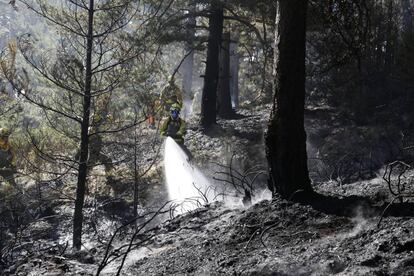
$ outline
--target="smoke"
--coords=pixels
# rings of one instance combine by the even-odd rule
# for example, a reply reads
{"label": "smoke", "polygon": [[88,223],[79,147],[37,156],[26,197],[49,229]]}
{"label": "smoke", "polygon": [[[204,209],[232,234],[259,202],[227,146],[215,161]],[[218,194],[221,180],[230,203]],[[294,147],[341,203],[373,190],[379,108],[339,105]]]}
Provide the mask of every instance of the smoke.
{"label": "smoke", "polygon": [[250,204],[246,205],[243,203],[243,197],[239,195],[240,196],[232,196],[230,195],[231,193],[224,196],[222,198],[225,206],[231,209],[246,209],[253,205],[265,200],[272,200],[272,193],[267,189],[262,189],[254,192],[254,194],[251,199],[251,206]]}
{"label": "smoke", "polygon": [[362,232],[365,231],[369,230],[375,227],[376,225],[372,220],[368,220],[365,215],[369,212],[362,206],[357,206],[354,211],[355,215],[351,220],[354,225],[350,232],[344,234],[343,238],[351,238],[355,237]]}
{"label": "smoke", "polygon": [[[134,250],[132,250],[127,256],[125,260],[124,267],[124,268],[129,267],[133,265],[138,261],[144,258],[146,258],[157,253],[158,249],[152,250],[144,247]],[[101,273],[101,275],[114,275],[117,273],[119,264],[118,262],[113,262],[111,263],[105,267]],[[124,244],[120,243],[119,244],[115,244],[116,248],[121,246]]]}
{"label": "smoke", "polygon": [[183,99],[183,109],[181,111],[181,116],[184,120],[188,120],[193,113],[193,109],[192,102],[190,99]]}

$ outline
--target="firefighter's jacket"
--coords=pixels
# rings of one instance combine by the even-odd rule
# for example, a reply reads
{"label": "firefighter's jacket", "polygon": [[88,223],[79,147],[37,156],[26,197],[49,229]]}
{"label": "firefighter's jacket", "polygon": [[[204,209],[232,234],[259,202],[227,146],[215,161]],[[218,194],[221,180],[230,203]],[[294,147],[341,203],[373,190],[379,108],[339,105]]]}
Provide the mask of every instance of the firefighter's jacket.
{"label": "firefighter's jacket", "polygon": [[177,120],[173,120],[170,116],[162,123],[160,130],[160,134],[163,136],[169,136],[175,140],[178,144],[183,144],[184,140],[183,136],[185,135],[185,122],[183,119],[179,118]]}

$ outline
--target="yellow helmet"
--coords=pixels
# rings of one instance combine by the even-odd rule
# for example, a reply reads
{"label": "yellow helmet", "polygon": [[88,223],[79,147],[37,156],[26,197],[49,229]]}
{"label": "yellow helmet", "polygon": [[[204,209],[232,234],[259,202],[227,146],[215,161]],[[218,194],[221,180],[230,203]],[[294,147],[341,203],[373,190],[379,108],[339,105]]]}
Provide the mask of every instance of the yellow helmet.
{"label": "yellow helmet", "polygon": [[11,133],[9,129],[7,128],[0,128],[0,138],[9,137]]}
{"label": "yellow helmet", "polygon": [[180,111],[181,110],[181,106],[177,103],[175,103],[171,105],[170,110],[170,111],[177,110],[175,111]]}

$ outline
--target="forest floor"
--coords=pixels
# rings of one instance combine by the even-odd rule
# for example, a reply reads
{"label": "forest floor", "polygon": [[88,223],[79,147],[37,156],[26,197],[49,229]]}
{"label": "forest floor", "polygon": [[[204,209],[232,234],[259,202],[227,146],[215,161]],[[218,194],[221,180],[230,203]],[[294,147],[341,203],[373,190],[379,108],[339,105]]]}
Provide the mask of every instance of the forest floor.
{"label": "forest floor", "polygon": [[[138,238],[152,237],[150,242],[131,251],[126,260],[121,275],[333,275],[414,275],[414,219],[412,215],[386,216],[378,227],[380,215],[365,205],[354,201],[355,205],[349,206],[352,211],[347,215],[338,215],[320,211],[310,205],[289,202],[277,198],[272,201],[263,201],[249,208],[229,208],[218,202],[207,205],[188,214],[178,216],[143,234]],[[25,257],[13,271],[17,275],[94,275],[105,251],[105,246],[98,246],[87,251],[75,254],[68,251],[60,256],[58,248],[52,247],[49,251]],[[383,188],[376,180],[346,185],[343,190],[348,196],[362,193],[374,200]],[[102,275],[116,275],[119,261],[114,266],[110,265],[103,271]],[[47,236],[53,225],[37,225],[39,234]],[[319,192],[328,193],[335,192],[337,187],[328,186],[318,188]],[[126,235],[120,240],[116,241],[117,246],[128,243],[131,235]],[[384,204],[377,203],[381,208],[385,208]],[[412,209],[414,206],[404,206]]]}
{"label": "forest floor", "polygon": [[[4,269],[1,275],[95,275],[107,252],[110,261],[102,271],[102,275],[116,275],[125,250],[131,245],[120,275],[348,275],[414,275],[414,207],[410,203],[396,204],[382,218],[382,213],[391,199],[387,185],[381,178],[379,169],[373,178],[346,183],[337,177],[320,182],[314,189],[322,195],[307,203],[295,203],[276,198],[262,201],[250,207],[236,206],[231,207],[221,202],[215,202],[185,214],[171,218],[168,213],[150,215],[145,207],[139,212],[145,215],[137,221],[137,225],[149,224],[138,233],[134,227],[120,229],[109,247],[108,243],[116,227],[126,222],[125,213],[130,214],[130,205],[124,201],[99,202],[98,206],[92,201],[86,203],[85,213],[88,222],[84,232],[85,249],[80,252],[72,252],[65,242],[70,236],[72,208],[70,201],[56,201],[50,214],[27,227],[22,234],[20,246],[12,250],[15,255],[9,267]],[[238,168],[246,168],[256,164],[264,165],[263,130],[269,114],[262,109],[243,110],[240,117],[233,120],[219,121],[218,127],[211,133],[204,135],[196,127],[191,125],[188,134],[188,145],[200,166],[209,167],[211,175],[217,167],[207,165],[208,161],[223,162],[235,154]],[[163,190],[163,186],[159,184],[151,189]],[[414,171],[409,171],[406,175],[412,178]],[[160,199],[153,197],[151,203]],[[259,189],[265,186],[263,180]]]}
{"label": "forest floor", "polygon": [[[247,209],[230,210],[221,204],[214,204],[185,216],[178,217],[163,227],[153,245],[149,256],[141,259],[124,271],[132,275],[181,275],[185,274],[202,275],[326,275],[334,274],[343,275],[414,275],[414,259],[412,253],[414,249],[413,229],[414,219],[405,217],[386,217],[377,228],[380,216],[371,214],[368,208],[357,204],[353,207],[354,213],[349,216],[339,216],[318,211],[308,205],[302,205],[276,199],[272,201],[264,201]],[[350,184],[348,192],[357,192],[370,190],[375,193],[370,182]]]}

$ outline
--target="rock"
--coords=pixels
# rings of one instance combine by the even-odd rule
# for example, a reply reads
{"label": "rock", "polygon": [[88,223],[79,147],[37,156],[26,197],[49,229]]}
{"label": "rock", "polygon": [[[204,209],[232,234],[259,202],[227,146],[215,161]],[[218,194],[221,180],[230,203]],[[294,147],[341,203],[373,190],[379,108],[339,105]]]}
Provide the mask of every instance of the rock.
{"label": "rock", "polygon": [[384,252],[388,252],[392,250],[394,248],[399,244],[400,244],[398,238],[393,236],[389,242],[388,240],[381,243],[378,247],[378,251]]}
{"label": "rock", "polygon": [[410,240],[402,244],[399,243],[397,244],[394,252],[397,253],[407,252],[411,252],[414,251],[414,240]]}
{"label": "rock", "polygon": [[91,264],[95,263],[95,260],[93,256],[89,252],[85,251],[81,250],[83,251],[75,251],[67,255],[66,257],[70,258],[74,258],[80,262],[83,263],[87,264]]}
{"label": "rock", "polygon": [[340,260],[331,260],[326,263],[326,270],[331,273],[336,274],[341,272],[345,270],[347,266],[346,263],[345,263]]}
{"label": "rock", "polygon": [[409,275],[414,275],[414,257],[410,257],[403,259],[392,272],[390,275],[397,276],[404,275],[402,276]]}
{"label": "rock", "polygon": [[383,258],[379,255],[375,255],[361,262],[360,265],[364,266],[373,267],[378,267],[382,259]]}

